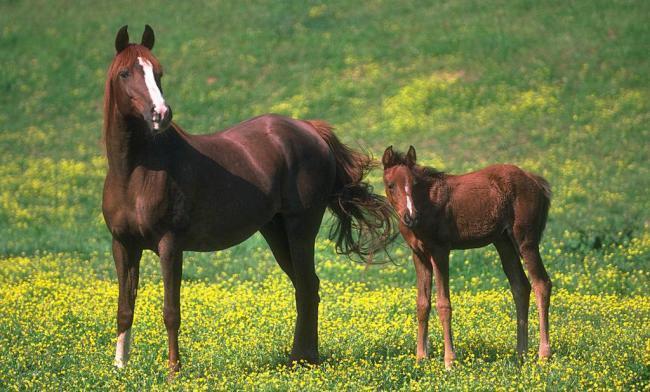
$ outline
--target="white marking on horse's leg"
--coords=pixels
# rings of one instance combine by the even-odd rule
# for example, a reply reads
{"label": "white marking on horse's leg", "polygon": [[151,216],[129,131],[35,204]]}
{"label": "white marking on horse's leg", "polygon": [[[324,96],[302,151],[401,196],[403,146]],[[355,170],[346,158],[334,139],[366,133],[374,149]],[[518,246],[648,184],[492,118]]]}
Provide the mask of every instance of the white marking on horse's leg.
{"label": "white marking on horse's leg", "polygon": [[407,184],[405,187],[406,201],[408,210],[412,217],[413,213],[413,205],[411,196],[409,192],[410,192],[410,188]]}
{"label": "white marking on horse's leg", "polygon": [[115,359],[114,364],[117,368],[121,368],[125,367],[127,363],[129,358],[129,354],[131,343],[131,327],[125,331],[119,334],[117,339]]}
{"label": "white marking on horse's leg", "polygon": [[[138,57],[138,61],[143,69],[145,82],[156,113],[159,114],[161,119],[163,118],[166,113],[167,109],[164,99],[156,82],[153,72],[152,64],[148,60]],[[157,129],[159,124],[156,122],[154,122],[154,128]]]}

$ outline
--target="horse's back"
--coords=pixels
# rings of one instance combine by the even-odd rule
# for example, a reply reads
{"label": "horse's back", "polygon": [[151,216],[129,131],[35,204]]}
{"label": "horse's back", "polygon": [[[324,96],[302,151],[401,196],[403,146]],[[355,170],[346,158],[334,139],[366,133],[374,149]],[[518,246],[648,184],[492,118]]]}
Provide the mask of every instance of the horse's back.
{"label": "horse's back", "polygon": [[189,136],[188,140],[190,145],[211,163],[205,167],[201,176],[211,179],[202,178],[199,182],[217,182],[228,183],[227,178],[235,177],[242,180],[272,201],[270,208],[288,212],[300,210],[320,201],[330,194],[335,175],[335,161],[327,144],[309,123],[283,116],[267,114],[248,120],[222,131],[209,135]]}

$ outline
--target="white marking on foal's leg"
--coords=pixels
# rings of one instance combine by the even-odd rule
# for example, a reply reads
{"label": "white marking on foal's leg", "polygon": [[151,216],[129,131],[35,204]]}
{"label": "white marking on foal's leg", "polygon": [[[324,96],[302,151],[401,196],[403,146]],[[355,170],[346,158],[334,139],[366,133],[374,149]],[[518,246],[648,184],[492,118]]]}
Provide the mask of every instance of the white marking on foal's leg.
{"label": "white marking on foal's leg", "polygon": [[[152,64],[148,60],[138,57],[138,63],[142,66],[144,74],[145,82],[151,99],[154,107],[154,111],[160,116],[160,119],[164,118],[167,110],[164,99],[156,82],[153,72]],[[154,129],[158,129],[159,125],[158,121],[153,123]]]}
{"label": "white marking on foal's leg", "polygon": [[114,364],[117,368],[121,368],[125,367],[127,363],[129,358],[129,354],[131,343],[131,327],[125,331],[119,334],[117,339],[115,359]]}
{"label": "white marking on foal's leg", "polygon": [[410,192],[410,188],[407,184],[405,187],[406,201],[408,210],[412,217],[413,213],[413,205],[411,196],[409,192]]}

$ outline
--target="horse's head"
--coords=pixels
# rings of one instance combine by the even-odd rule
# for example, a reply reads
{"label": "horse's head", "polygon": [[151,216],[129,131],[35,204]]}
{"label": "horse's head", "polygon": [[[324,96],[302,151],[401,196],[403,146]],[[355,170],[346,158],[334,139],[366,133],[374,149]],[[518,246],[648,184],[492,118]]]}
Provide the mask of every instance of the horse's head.
{"label": "horse's head", "polygon": [[413,146],[410,147],[406,155],[393,151],[392,145],[384,151],[382,159],[384,170],[383,180],[387,197],[403,224],[409,228],[413,228],[418,224],[419,218],[419,213],[413,201],[413,191],[418,184],[417,179],[412,170],[416,162],[416,153]]}
{"label": "horse's head", "polygon": [[107,93],[111,94],[112,101],[121,115],[126,118],[134,118],[143,120],[152,132],[162,132],[169,126],[172,118],[171,108],[166,104],[162,94],[161,80],[162,76],[162,68],[157,60],[151,52],[154,44],[154,33],[150,26],[146,25],[140,44],[130,44],[126,25],[118,31],[115,41],[116,54],[109,69],[107,84]]}

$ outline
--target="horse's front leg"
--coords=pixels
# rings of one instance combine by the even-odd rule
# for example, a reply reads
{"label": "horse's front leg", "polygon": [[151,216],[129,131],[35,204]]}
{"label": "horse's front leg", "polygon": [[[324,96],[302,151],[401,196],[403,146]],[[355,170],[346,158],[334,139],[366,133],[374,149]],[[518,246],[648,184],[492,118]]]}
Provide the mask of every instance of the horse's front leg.
{"label": "horse's front leg", "polygon": [[132,325],[139,278],[139,265],[142,253],[142,250],[132,244],[114,239],[112,246],[113,256],[116,268],[119,287],[118,307],[117,316],[117,335],[116,351],[114,363],[116,367],[122,368],[128,363],[131,340],[131,329]]}
{"label": "horse's front leg", "polygon": [[444,361],[446,369],[450,369],[456,358],[453,343],[452,330],[451,326],[452,310],[450,299],[449,284],[449,249],[437,249],[431,252],[432,255],[431,262],[435,276],[437,293],[437,302],[436,306],[442,327],[444,340]]}
{"label": "horse's front leg", "polygon": [[158,248],[159,253],[164,286],[164,293],[163,316],[168,336],[168,364],[170,371],[170,377],[172,377],[179,371],[181,367],[178,343],[178,335],[181,321],[180,308],[180,292],[182,272],[182,250],[177,247],[173,235],[169,234],[163,237],[160,242]]}
{"label": "horse's front leg", "polygon": [[432,272],[432,266],[429,260],[431,257],[423,252],[413,250],[413,261],[415,266],[417,282],[417,297],[416,304],[418,325],[416,359],[420,360],[428,357],[428,324],[431,307],[431,294]]}

